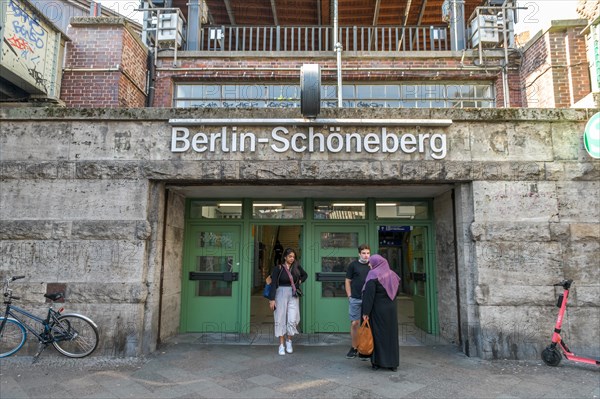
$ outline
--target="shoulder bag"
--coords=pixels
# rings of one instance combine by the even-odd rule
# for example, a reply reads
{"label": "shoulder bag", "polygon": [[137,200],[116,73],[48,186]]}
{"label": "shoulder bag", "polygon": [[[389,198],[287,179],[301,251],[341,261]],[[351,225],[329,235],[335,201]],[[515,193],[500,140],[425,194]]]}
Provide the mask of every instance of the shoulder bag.
{"label": "shoulder bag", "polygon": [[374,349],[374,344],[373,337],[370,325],[368,320],[364,320],[359,328],[358,333],[358,346],[357,348],[359,353],[364,356],[368,356],[372,354]]}
{"label": "shoulder bag", "polygon": [[283,268],[287,273],[290,280],[293,291],[293,296],[296,297],[301,297],[303,294],[302,290],[298,287],[295,286],[292,274],[290,272],[287,268],[283,267]]}
{"label": "shoulder bag", "polygon": [[270,276],[268,276],[265,282],[265,286],[263,290],[263,297],[270,299],[270,295],[273,288],[273,283]]}
{"label": "shoulder bag", "polygon": [[272,287],[272,285],[270,284],[265,284],[265,286],[263,290],[263,297],[270,299],[270,295]]}

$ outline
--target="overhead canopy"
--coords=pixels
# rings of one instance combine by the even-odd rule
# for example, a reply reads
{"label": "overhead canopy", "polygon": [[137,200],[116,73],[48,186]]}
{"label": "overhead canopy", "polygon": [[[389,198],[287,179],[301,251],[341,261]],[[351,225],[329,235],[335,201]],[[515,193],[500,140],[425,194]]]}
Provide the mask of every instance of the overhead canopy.
{"label": "overhead canopy", "polygon": [[[211,25],[269,25],[292,26],[315,25],[333,25],[332,0],[206,0],[208,8],[209,21]],[[405,25],[409,26],[434,25],[444,24],[442,17],[442,5],[445,0],[338,0],[339,20],[339,26]],[[485,0],[464,0],[466,19],[472,13],[475,7],[483,4]],[[190,0],[173,0],[173,7],[181,8],[183,13],[187,15],[187,5]]]}

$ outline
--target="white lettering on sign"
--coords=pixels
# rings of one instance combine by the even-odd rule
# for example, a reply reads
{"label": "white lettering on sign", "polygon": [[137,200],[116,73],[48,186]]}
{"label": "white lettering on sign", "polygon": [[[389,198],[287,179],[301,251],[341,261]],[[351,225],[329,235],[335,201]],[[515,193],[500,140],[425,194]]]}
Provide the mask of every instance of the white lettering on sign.
{"label": "white lettering on sign", "polygon": [[309,152],[354,153],[360,153],[364,151],[368,153],[393,153],[400,152],[408,154],[417,152],[430,155],[434,159],[439,160],[445,158],[447,154],[447,142],[445,134],[437,133],[432,134],[426,133],[413,134],[409,133],[390,133],[385,127],[381,127],[379,132],[370,132],[366,134],[361,134],[357,132],[342,132],[340,127],[330,127],[326,133],[315,132],[312,126],[308,127],[308,132],[292,132],[287,128],[280,125],[272,129],[270,137],[259,137],[253,132],[238,132],[236,127],[222,127],[220,132],[207,133],[199,132],[192,135],[187,127],[172,127],[171,152],[178,153],[187,152],[191,150],[198,153],[220,151],[224,153],[245,152],[255,152],[258,145],[267,145],[273,152],[282,153],[290,150],[297,153]]}

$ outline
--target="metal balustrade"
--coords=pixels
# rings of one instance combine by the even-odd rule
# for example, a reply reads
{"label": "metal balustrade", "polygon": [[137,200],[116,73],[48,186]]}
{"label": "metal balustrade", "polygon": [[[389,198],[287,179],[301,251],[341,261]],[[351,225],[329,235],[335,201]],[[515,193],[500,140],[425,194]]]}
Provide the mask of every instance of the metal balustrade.
{"label": "metal balustrade", "polygon": [[[324,26],[202,26],[200,34],[200,51],[273,52],[304,52],[333,51],[333,27]],[[339,39],[344,51],[359,52],[371,51],[376,52],[424,51],[448,51],[450,47],[448,36],[449,32],[447,26],[404,26],[350,26],[339,28]]]}

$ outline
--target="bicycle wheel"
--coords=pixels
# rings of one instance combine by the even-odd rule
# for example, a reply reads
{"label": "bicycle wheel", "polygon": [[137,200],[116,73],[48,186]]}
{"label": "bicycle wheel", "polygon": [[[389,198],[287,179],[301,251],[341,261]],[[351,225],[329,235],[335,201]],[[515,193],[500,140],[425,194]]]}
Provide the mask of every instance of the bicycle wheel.
{"label": "bicycle wheel", "polygon": [[77,358],[81,358],[89,355],[97,348],[99,341],[99,334],[97,328],[92,321],[83,316],[74,314],[64,315],[57,318],[50,326],[50,331],[53,340],[52,344],[59,352],[68,357]]}
{"label": "bicycle wheel", "polygon": [[0,326],[4,325],[0,333],[0,358],[6,357],[11,355],[18,351],[23,345],[26,339],[26,331],[22,324],[15,320],[10,318],[0,317]]}

